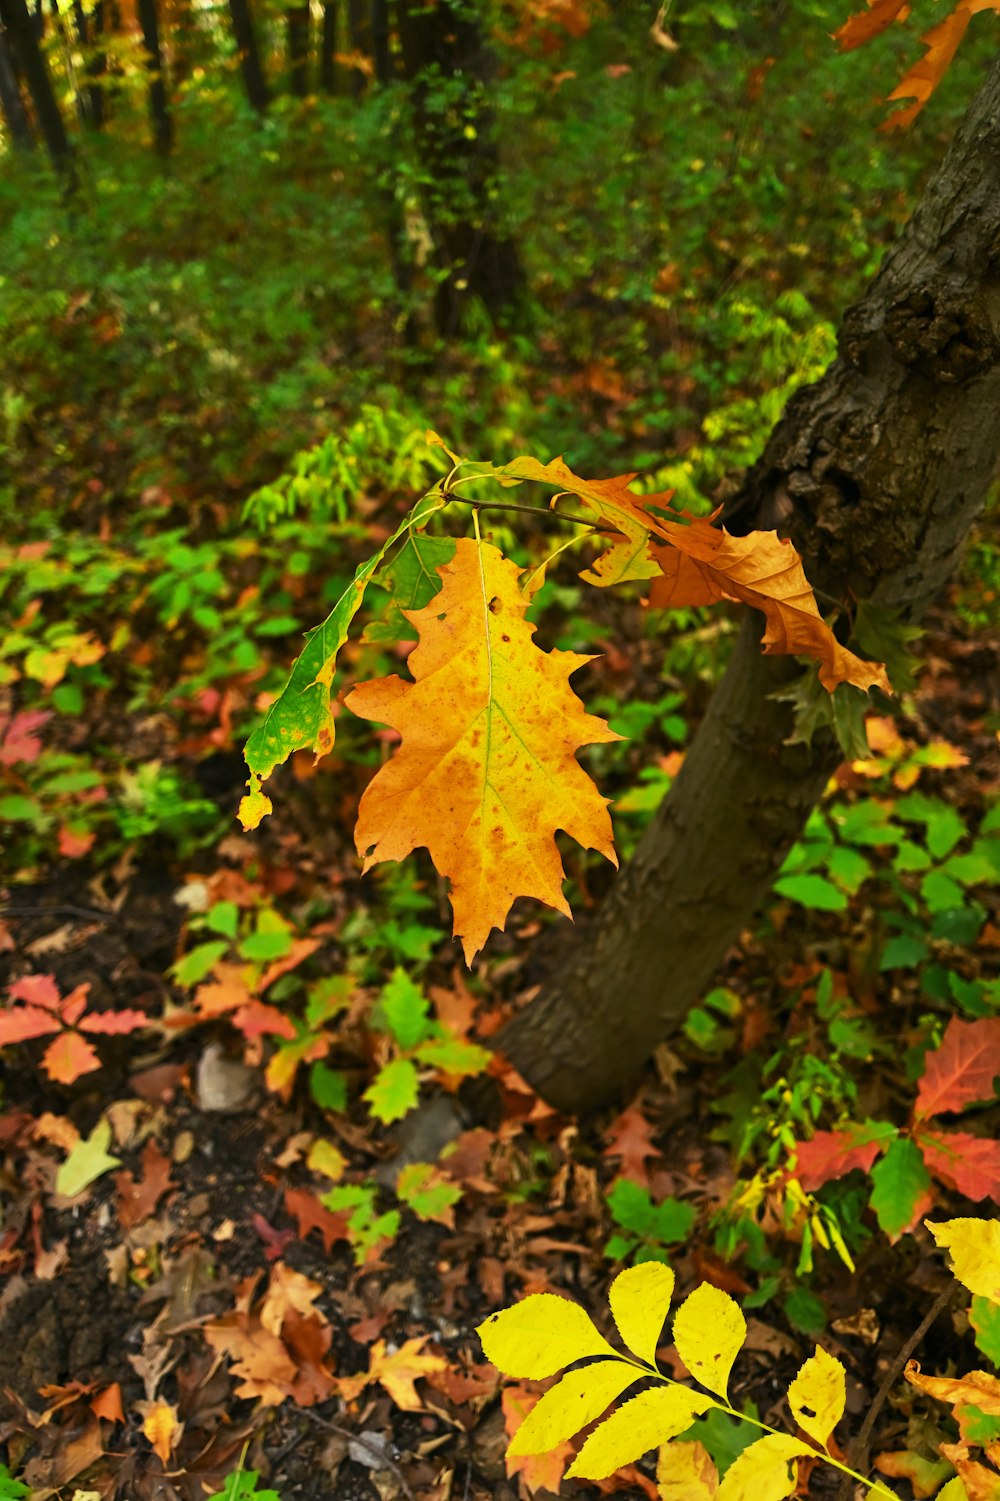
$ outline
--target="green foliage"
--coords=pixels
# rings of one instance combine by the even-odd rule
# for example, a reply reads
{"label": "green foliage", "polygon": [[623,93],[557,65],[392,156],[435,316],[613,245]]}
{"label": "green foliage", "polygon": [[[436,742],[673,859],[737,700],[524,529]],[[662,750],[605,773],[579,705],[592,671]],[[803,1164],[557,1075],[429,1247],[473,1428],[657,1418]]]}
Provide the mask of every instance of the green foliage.
{"label": "green foliage", "polygon": [[680,1243],[689,1235],[697,1214],[692,1206],[673,1197],[654,1203],[647,1188],[625,1178],[618,1178],[607,1195],[607,1204],[613,1220],[621,1229],[606,1242],[603,1254],[612,1261],[668,1262],[667,1247]]}
{"label": "green foliage", "polygon": [[221,1490],[209,1497],[206,1501],[281,1501],[280,1494],[271,1488],[258,1489],[259,1471],[240,1469],[226,1476]]}
{"label": "green foliage", "polygon": [[0,1501],[21,1501],[31,1495],[31,1487],[16,1479],[6,1465],[0,1464]]}

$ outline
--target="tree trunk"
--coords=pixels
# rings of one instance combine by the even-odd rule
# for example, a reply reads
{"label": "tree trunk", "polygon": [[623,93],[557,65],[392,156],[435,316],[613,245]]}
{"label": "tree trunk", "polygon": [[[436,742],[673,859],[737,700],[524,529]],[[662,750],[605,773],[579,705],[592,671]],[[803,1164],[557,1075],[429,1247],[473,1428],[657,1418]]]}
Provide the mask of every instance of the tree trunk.
{"label": "tree trunk", "polygon": [[160,156],[169,155],[173,142],[173,127],[167,100],[156,0],[137,0],[137,11],[147,55],[147,70],[149,75],[148,100],[155,147]]}
{"label": "tree trunk", "polygon": [[[503,323],[526,311],[527,285],[516,247],[496,224],[495,188],[499,174],[499,162],[485,83],[491,68],[475,8],[466,0],[440,0],[433,6],[418,0],[399,0],[398,19],[406,78],[411,82],[424,176],[429,184],[422,203],[444,277],[438,288],[436,311],[438,330],[445,338],[454,335],[469,297],[479,297],[494,323]],[[447,109],[441,105],[442,86],[449,91]]]}
{"label": "tree trunk", "polygon": [[5,28],[0,23],[0,107],[11,142],[16,149],[30,151],[35,147],[34,134],[22,98],[13,56],[9,47]]}
{"label": "tree trunk", "polygon": [[[820,382],[796,392],[759,459],[726,509],[725,523],[736,533],[783,524],[803,555],[810,582],[838,600],[866,599],[915,621],[947,580],[1000,463],[1000,68],[995,64],[908,225],[864,297],[844,316],[836,359]],[[790,844],[795,840],[840,755],[830,740],[789,747],[790,710],[772,697],[796,672],[787,659],[759,655],[759,617],[751,615],[676,782],[596,917],[538,1000],[512,1019],[499,1044],[547,1100],[575,1112],[611,1100],[631,1083],[655,1047],[678,1026],[762,901]]]}
{"label": "tree trunk", "polygon": [[306,98],[308,93],[310,10],[308,4],[288,7],[285,11],[290,88],[293,95],[298,98]]}
{"label": "tree trunk", "polygon": [[378,83],[384,86],[390,82],[392,77],[392,67],[390,45],[390,24],[388,0],[372,0],[371,9],[371,28],[375,76]]}
{"label": "tree trunk", "polygon": [[[352,51],[362,58],[371,59],[373,50],[372,35],[372,21],[370,0],[348,0],[348,22]],[[365,70],[357,67],[351,70],[351,90],[357,98],[365,91],[368,80]]]}
{"label": "tree trunk", "polygon": [[[99,0],[92,10],[92,17],[88,17],[81,0],[74,0],[73,7],[74,22],[78,39],[84,58],[84,74],[87,81],[82,98],[84,122],[92,129],[102,129],[105,118],[105,106],[104,93],[100,81],[106,71],[106,54],[96,46],[96,39],[104,33],[103,0]],[[91,31],[91,18],[94,24]]]}
{"label": "tree trunk", "polygon": [[268,93],[256,41],[248,0],[229,0],[229,8],[247,96],[252,108],[262,116],[268,108]]}
{"label": "tree trunk", "polygon": [[336,83],[336,66],[335,57],[337,50],[337,0],[324,0],[322,11],[322,21],[319,65],[321,90],[328,95],[333,95],[337,92]]}
{"label": "tree trunk", "polygon": [[0,0],[0,25],[6,27],[17,69],[26,82],[34,108],[35,116],[54,166],[63,179],[68,190],[73,191],[76,185],[76,174],[73,154],[38,39],[35,19],[30,15],[25,0]]}

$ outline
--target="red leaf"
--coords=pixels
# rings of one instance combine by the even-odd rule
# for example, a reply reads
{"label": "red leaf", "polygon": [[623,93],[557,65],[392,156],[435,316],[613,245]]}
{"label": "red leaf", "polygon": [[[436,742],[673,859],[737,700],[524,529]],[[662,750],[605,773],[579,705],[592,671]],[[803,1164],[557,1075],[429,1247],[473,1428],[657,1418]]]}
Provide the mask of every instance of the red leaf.
{"label": "red leaf", "polygon": [[50,1078],[57,1082],[67,1084],[72,1083],[85,1074],[100,1069],[100,1061],[93,1047],[79,1034],[72,1031],[65,1031],[50,1044],[42,1058],[43,1065]]}
{"label": "red leaf", "polygon": [[948,1025],[940,1047],[928,1056],[916,1099],[915,1115],[918,1120],[944,1112],[959,1112],[974,1103],[990,1100],[994,1094],[994,1080],[1000,1072],[1000,1017],[989,1017],[967,1023],[953,1016]]}
{"label": "red leaf", "polygon": [[348,1214],[334,1213],[326,1209],[313,1194],[306,1190],[290,1188],[285,1191],[284,1201],[286,1212],[297,1221],[300,1239],[304,1239],[312,1229],[319,1230],[325,1251],[329,1252],[336,1241],[347,1238]]}
{"label": "red leaf", "polygon": [[64,825],[59,828],[57,838],[59,853],[66,858],[71,859],[81,858],[87,854],[93,846],[96,840],[96,833],[91,830],[81,830],[69,825]]}
{"label": "red leaf", "polygon": [[231,1019],[233,1023],[248,1039],[267,1034],[277,1035],[289,1040],[294,1039],[296,1035],[294,1027],[289,1018],[274,1006],[259,1000],[252,1000],[234,1012]]}
{"label": "red leaf", "polygon": [[23,1006],[0,1014],[0,1046],[60,1031],[59,1023],[49,1012],[33,1006]]}
{"label": "red leaf", "polygon": [[80,1020],[86,1008],[89,989],[89,984],[85,983],[77,987],[64,998],[60,1005],[59,1010],[60,1019],[65,1026],[75,1026]]}
{"label": "red leaf", "polygon": [[905,19],[910,7],[906,0],[868,0],[868,10],[851,15],[834,35],[843,50],[852,50],[879,35],[895,21]]}
{"label": "red leaf", "polygon": [[11,718],[0,721],[0,764],[9,766],[21,762],[34,762],[42,751],[42,741],[33,734],[52,717],[51,711],[34,710],[20,713]]}
{"label": "red leaf", "polygon": [[947,1185],[975,1202],[990,1197],[1000,1204],[1000,1142],[964,1133],[943,1133],[928,1135],[922,1133],[917,1139],[928,1169]]}
{"label": "red leaf", "polygon": [[138,1182],[129,1171],[121,1171],[114,1176],[118,1197],[118,1218],[123,1229],[128,1229],[151,1216],[165,1193],[175,1185],[170,1181],[171,1159],[161,1151],[154,1140],[150,1139],[147,1143],[142,1156],[142,1179]]}
{"label": "red leaf", "polygon": [[126,1009],[119,1011],[107,1011],[88,1015],[80,1023],[81,1029],[89,1033],[107,1035],[115,1035],[126,1034],[149,1025],[149,1016],[140,1010]]}
{"label": "red leaf", "polygon": [[638,1108],[634,1106],[625,1110],[612,1124],[605,1138],[608,1144],[604,1152],[604,1157],[620,1159],[620,1174],[648,1188],[650,1176],[645,1164],[647,1160],[661,1155],[651,1140],[652,1127]]}
{"label": "red leaf", "polygon": [[14,981],[7,987],[10,1000],[20,1000],[53,1012],[59,1008],[60,1001],[58,989],[53,975],[31,974]]}
{"label": "red leaf", "polygon": [[840,1178],[856,1167],[868,1172],[875,1160],[896,1134],[894,1128],[883,1122],[868,1122],[861,1124],[852,1124],[842,1130],[817,1132],[811,1140],[797,1145],[795,1174],[804,1189],[810,1193],[829,1181]]}

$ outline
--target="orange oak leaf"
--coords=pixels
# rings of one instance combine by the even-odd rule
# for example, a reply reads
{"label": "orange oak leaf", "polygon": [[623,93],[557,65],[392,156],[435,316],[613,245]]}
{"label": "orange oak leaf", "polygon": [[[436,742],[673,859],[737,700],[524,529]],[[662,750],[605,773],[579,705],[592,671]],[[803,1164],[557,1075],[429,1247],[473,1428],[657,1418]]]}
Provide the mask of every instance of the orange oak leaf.
{"label": "orange oak leaf", "polygon": [[560,828],[586,848],[597,849],[616,865],[607,805],[574,757],[580,746],[620,739],[602,720],[588,714],[569,685],[569,676],[591,658],[568,651],[543,652],[532,640],[535,629],[525,618],[528,603],[517,586],[521,571],[491,545],[460,538],[452,561],[439,567],[443,588],[425,608],[406,613],[421,639],[407,661],[415,680],[410,684],[395,676],[358,685],[345,699],[354,714],[398,729],[403,741],[393,758],[379,770],[361,799],[355,838],[366,869],[384,860],[402,860],[417,846],[426,846],[438,871],[450,880],[455,929],[470,963],[495,926],[501,929],[516,897],[532,895],[569,916],[562,888],[564,873],[554,834]]}
{"label": "orange oak leaf", "polygon": [[1000,0],[961,0],[944,20],[925,34],[922,39],[926,49],[924,56],[914,65],[888,97],[890,101],[912,99],[913,103],[893,113],[880,128],[884,131],[906,128],[916,118],[941,81],[951,63],[973,15],[985,10],[1000,8]]}
{"label": "orange oak leaf", "polygon": [[1000,1379],[986,1372],[973,1370],[958,1378],[941,1378],[922,1375],[919,1364],[912,1360],[907,1363],[904,1373],[907,1380],[937,1399],[953,1405],[974,1405],[987,1415],[1000,1417]]}
{"label": "orange oak leaf", "polygon": [[43,1067],[50,1078],[59,1083],[70,1084],[85,1074],[99,1069],[101,1065],[95,1049],[87,1040],[74,1031],[65,1030],[50,1045],[43,1056]]}
{"label": "orange oak leaf", "polygon": [[497,472],[504,478],[541,480],[579,497],[605,525],[623,534],[582,577],[597,583],[619,582],[623,578],[653,578],[648,604],[656,608],[709,605],[725,599],[738,600],[764,613],[767,623],[762,645],[766,653],[809,655],[820,663],[820,681],[829,692],[843,681],[865,690],[875,685],[892,692],[884,666],[864,661],[840,645],[821,617],[799,555],[790,541],[779,539],[774,532],[755,532],[740,538],[712,525],[712,518],[696,518],[685,512],[667,513],[672,491],[641,496],[629,489],[634,473],[600,481],[581,480],[560,458],[546,465],[524,456]]}
{"label": "orange oak leaf", "polygon": [[934,1175],[969,1199],[979,1201],[989,1197],[1000,1204],[1000,1142],[959,1132],[941,1132],[933,1135],[921,1133],[917,1139],[926,1165]]}
{"label": "orange oak leaf", "polygon": [[263,1406],[278,1406],[291,1395],[297,1379],[297,1366],[280,1337],[263,1328],[258,1319],[238,1309],[205,1326],[204,1336],[213,1350],[230,1358],[234,1375],[242,1382],[234,1391],[237,1396],[259,1400]]}
{"label": "orange oak leaf", "polygon": [[928,1056],[923,1077],[920,1082],[915,1107],[917,1120],[943,1112],[959,1112],[974,1103],[988,1101],[994,1096],[994,1081],[1000,1073],[1000,1017],[987,1017],[969,1023],[954,1016],[948,1024],[940,1047]]}
{"label": "orange oak leaf", "polygon": [[833,35],[843,50],[852,50],[879,35],[897,20],[905,20],[911,10],[908,0],[867,0],[868,9],[852,15]]}
{"label": "orange oak leaf", "polygon": [[[557,1447],[542,1454],[506,1457],[506,1471],[508,1478],[519,1475],[530,1495],[541,1488],[554,1493],[559,1492],[564,1472],[574,1453],[572,1442],[564,1439]],[[501,1399],[507,1437],[512,1439],[542,1394],[531,1386],[520,1384],[509,1384],[503,1391]]]}
{"label": "orange oak leaf", "polygon": [[139,1401],[135,1404],[138,1410],[145,1415],[141,1430],[164,1465],[168,1463],[172,1452],[183,1430],[183,1425],[179,1421],[176,1407],[162,1399]]}
{"label": "orange oak leaf", "polygon": [[43,1054],[42,1065],[53,1081],[68,1084],[101,1066],[94,1047],[79,1035],[79,1031],[106,1035],[127,1033],[148,1025],[148,1017],[135,1009],[85,1014],[89,985],[82,983],[61,999],[53,975],[27,975],[6,987],[10,1005],[0,1013],[0,1046],[45,1035],[58,1034]]}
{"label": "orange oak leaf", "polygon": [[415,1382],[422,1377],[448,1369],[448,1362],[439,1356],[422,1353],[428,1336],[424,1335],[409,1340],[397,1350],[390,1353],[385,1339],[377,1340],[370,1351],[368,1372],[356,1376],[341,1378],[337,1385],[343,1400],[353,1400],[367,1386],[376,1382],[380,1383],[398,1407],[406,1411],[424,1411],[425,1404],[416,1391]]}
{"label": "orange oak leaf", "polygon": [[650,1176],[646,1164],[647,1160],[662,1155],[652,1141],[652,1126],[637,1106],[631,1106],[618,1116],[609,1129],[605,1137],[607,1144],[603,1155],[608,1158],[618,1158],[621,1176],[649,1187]]}
{"label": "orange oak leaf", "polygon": [[144,1149],[142,1159],[143,1177],[138,1182],[129,1171],[121,1171],[114,1176],[118,1197],[118,1219],[123,1229],[128,1229],[151,1216],[155,1211],[160,1199],[175,1185],[170,1181],[171,1161],[169,1156],[161,1152],[155,1141],[150,1138]]}

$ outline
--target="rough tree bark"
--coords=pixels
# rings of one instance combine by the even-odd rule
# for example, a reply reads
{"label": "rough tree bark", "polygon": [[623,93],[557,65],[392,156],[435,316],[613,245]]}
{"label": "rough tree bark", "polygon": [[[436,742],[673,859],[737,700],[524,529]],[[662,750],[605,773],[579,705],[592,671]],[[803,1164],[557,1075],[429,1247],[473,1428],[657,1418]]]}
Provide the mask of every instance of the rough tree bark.
{"label": "rough tree bark", "polygon": [[73,154],[49,75],[44,55],[41,49],[36,22],[28,11],[26,0],[0,0],[0,25],[4,26],[11,44],[18,71],[25,81],[32,100],[36,120],[54,165],[68,192],[76,188],[76,172]]}
{"label": "rough tree bark", "polygon": [[[1000,67],[993,67],[909,223],[862,300],[845,314],[836,359],[822,379],[794,395],[765,449],[726,508],[726,524],[737,533],[782,524],[802,554],[812,584],[842,602],[866,598],[915,621],[947,580],[1000,462]],[[627,1087],[656,1046],[678,1026],[761,901],[840,756],[832,741],[789,747],[790,710],[772,697],[796,674],[794,663],[759,653],[760,617],[751,614],[678,779],[601,909],[537,1000],[513,1018],[498,1043],[547,1100],[574,1112],[608,1101]]]}

